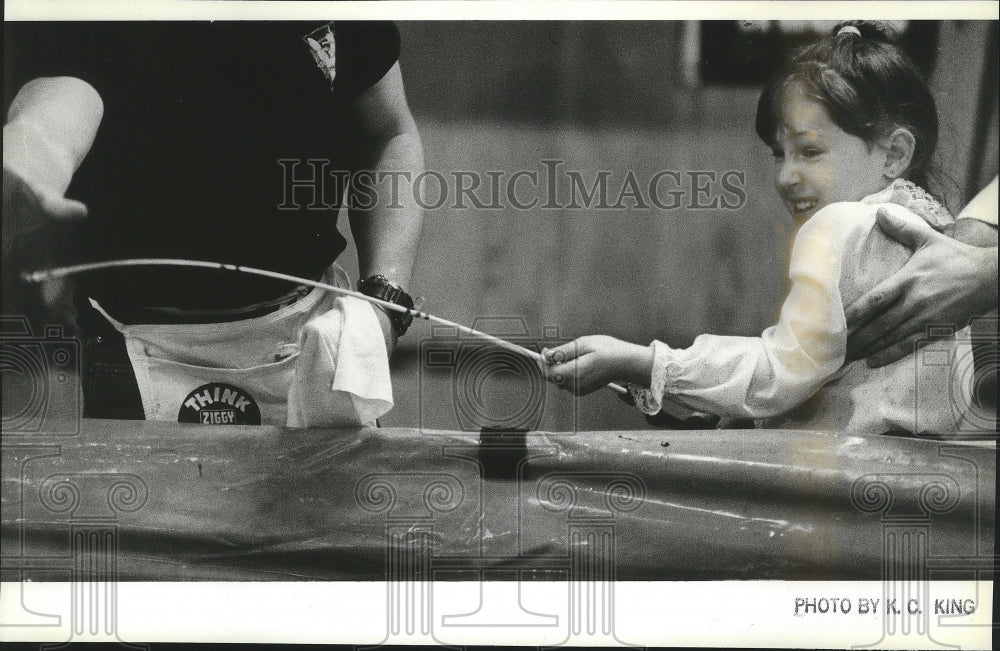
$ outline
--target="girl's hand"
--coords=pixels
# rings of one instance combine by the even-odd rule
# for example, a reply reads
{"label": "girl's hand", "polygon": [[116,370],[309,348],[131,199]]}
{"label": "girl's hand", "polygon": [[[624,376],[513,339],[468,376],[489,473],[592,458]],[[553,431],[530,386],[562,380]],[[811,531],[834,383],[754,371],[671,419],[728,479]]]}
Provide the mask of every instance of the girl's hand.
{"label": "girl's hand", "polygon": [[652,349],[623,341],[609,336],[594,335],[582,337],[554,348],[541,351],[544,361],[541,367],[548,380],[560,388],[578,395],[586,395],[614,381],[621,381],[644,385],[648,385],[651,374],[653,355]]}

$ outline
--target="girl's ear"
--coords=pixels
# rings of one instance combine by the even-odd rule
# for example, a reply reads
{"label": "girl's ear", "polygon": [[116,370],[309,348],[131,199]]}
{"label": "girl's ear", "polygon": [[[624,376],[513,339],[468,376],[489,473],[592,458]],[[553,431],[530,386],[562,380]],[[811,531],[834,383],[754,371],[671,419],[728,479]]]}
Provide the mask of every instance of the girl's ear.
{"label": "girl's ear", "polygon": [[891,180],[902,177],[908,170],[912,161],[916,145],[915,138],[909,130],[904,128],[898,128],[887,137],[886,148],[886,158],[883,171],[884,176]]}

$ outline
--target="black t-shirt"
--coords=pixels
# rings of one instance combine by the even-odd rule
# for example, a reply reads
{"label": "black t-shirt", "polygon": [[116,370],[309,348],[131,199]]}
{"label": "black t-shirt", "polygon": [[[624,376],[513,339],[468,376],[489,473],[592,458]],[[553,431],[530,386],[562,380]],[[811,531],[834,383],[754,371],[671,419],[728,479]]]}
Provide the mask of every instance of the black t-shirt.
{"label": "black t-shirt", "polygon": [[[392,23],[331,22],[336,66],[331,85],[304,37],[323,25],[319,23],[265,22],[192,22],[4,23],[5,110],[18,89],[30,79],[45,76],[74,76],[89,82],[103,98],[105,113],[94,144],[66,194],[87,204],[91,215],[79,228],[76,246],[80,260],[146,257],[177,257],[243,264],[314,278],[344,250],[345,242],[335,226],[344,186],[330,171],[355,169],[363,163],[348,108],[358,93],[377,83],[399,58],[399,35]],[[80,289],[113,309],[114,305],[169,305],[188,308],[226,308],[255,303],[290,291],[288,284],[231,273],[171,268],[133,268],[87,275],[79,281]],[[316,202],[310,186],[289,190],[288,181],[310,179],[318,169],[327,173]]]}

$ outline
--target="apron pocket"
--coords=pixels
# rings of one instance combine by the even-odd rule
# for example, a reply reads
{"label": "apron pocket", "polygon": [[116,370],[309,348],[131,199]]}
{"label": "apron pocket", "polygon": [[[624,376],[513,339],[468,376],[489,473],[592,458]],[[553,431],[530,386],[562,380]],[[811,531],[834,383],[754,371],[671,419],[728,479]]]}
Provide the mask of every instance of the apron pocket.
{"label": "apron pocket", "polygon": [[147,420],[167,421],[216,425],[275,425],[284,426],[286,422],[288,390],[294,375],[297,352],[277,362],[238,369],[222,369],[194,365],[153,357],[132,358]]}

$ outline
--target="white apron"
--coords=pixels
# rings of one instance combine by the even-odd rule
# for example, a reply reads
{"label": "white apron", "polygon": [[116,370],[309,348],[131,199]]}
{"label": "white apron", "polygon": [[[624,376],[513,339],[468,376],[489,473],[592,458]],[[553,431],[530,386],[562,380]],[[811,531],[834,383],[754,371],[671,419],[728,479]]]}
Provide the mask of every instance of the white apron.
{"label": "white apron", "polygon": [[[387,355],[378,322],[370,303],[316,288],[298,300],[264,316],[231,322],[188,324],[123,324],[114,319],[92,298],[91,303],[123,336],[136,378],[146,419],[212,425],[256,425],[349,427],[369,424],[392,406]],[[303,343],[314,353],[318,337],[332,353],[327,363],[318,367],[314,359],[299,361]],[[351,284],[345,270],[334,264],[324,274],[323,282],[347,289]],[[299,399],[293,406],[294,418],[289,417],[289,394],[294,385],[296,396],[306,395],[302,388],[311,384],[306,405]],[[343,378],[367,378],[357,397]],[[342,339],[350,350],[343,360],[338,354]]]}

